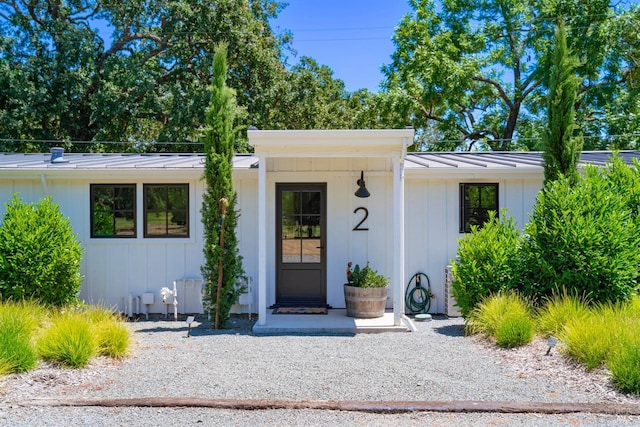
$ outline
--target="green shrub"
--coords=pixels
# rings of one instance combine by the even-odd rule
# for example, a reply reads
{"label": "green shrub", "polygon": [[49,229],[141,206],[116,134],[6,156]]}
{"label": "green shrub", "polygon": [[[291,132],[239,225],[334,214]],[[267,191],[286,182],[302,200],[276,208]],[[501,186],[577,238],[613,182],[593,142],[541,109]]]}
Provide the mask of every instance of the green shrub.
{"label": "green shrub", "polygon": [[520,268],[521,262],[519,249],[522,241],[522,235],[516,226],[512,218],[506,218],[506,211],[502,211],[502,219],[498,219],[494,212],[490,213],[489,219],[481,229],[472,226],[472,233],[459,241],[459,245],[457,253],[458,261],[453,263],[453,293],[462,315],[465,319],[478,303],[485,298],[502,290],[518,289],[521,273]]}
{"label": "green shrub", "polygon": [[483,300],[470,312],[466,322],[466,329],[468,333],[476,334],[477,333],[484,334],[491,337],[496,338],[498,331],[505,322],[510,322],[514,319],[519,319],[528,318],[531,323],[529,304],[524,299],[512,291],[508,291],[495,294]]}
{"label": "green shrub", "polygon": [[536,327],[538,332],[543,336],[548,337],[552,335],[557,336],[569,321],[583,318],[589,315],[589,307],[586,299],[581,297],[572,296],[564,292],[562,296],[556,295],[546,301],[544,305],[538,312],[536,318]]}
{"label": "green shrub", "polygon": [[0,232],[0,299],[4,301],[27,299],[33,298],[46,304],[61,306],[76,299],[81,285],[80,266],[82,250],[71,228],[68,219],[64,218],[50,197],[43,199],[36,205],[22,203],[16,194],[8,204]]}
{"label": "green shrub", "polygon": [[523,256],[525,260],[527,275],[523,291],[532,298],[550,297],[560,289],[565,288],[571,295],[585,295],[593,302],[626,300],[636,293],[640,261],[640,232],[630,209],[628,200],[615,191],[610,191],[611,183],[603,170],[589,167],[586,178],[571,187],[566,179],[549,183],[540,193],[530,221],[525,227],[525,234],[529,236],[524,247]]}
{"label": "green shrub", "polygon": [[498,327],[495,334],[496,343],[499,347],[508,348],[516,347],[524,345],[532,341],[534,334],[534,325],[531,317],[527,314],[519,314],[515,315],[506,315]]}
{"label": "green shrub", "polygon": [[91,322],[82,313],[72,312],[66,312],[54,317],[53,322],[39,338],[37,342],[37,350],[39,355],[44,359],[58,362],[65,366],[74,368],[86,366],[91,358],[97,353],[97,344],[94,338]]}

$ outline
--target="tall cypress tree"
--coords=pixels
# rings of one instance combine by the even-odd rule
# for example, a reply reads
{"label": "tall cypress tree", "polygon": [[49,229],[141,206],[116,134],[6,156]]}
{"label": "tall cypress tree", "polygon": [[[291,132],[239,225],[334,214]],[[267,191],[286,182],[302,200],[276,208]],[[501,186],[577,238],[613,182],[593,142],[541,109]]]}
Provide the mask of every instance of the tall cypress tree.
{"label": "tall cypress tree", "polygon": [[236,303],[241,290],[238,286],[238,280],[244,277],[242,258],[239,254],[236,230],[238,215],[236,208],[237,197],[232,180],[232,162],[234,142],[237,133],[234,126],[237,110],[235,91],[226,85],[227,69],[227,44],[219,44],[216,49],[213,62],[213,79],[211,87],[211,102],[206,114],[207,127],[203,139],[205,150],[205,175],[206,185],[201,213],[204,230],[204,248],[205,264],[200,268],[206,283],[204,299],[205,309],[210,318],[215,317],[215,325],[216,329],[229,318],[230,307]]}
{"label": "tall cypress tree", "polygon": [[552,54],[549,81],[548,108],[548,125],[543,134],[543,141],[545,149],[543,154],[545,183],[556,180],[562,176],[566,177],[572,185],[577,182],[579,176],[577,166],[583,143],[582,136],[574,137],[573,132],[576,127],[574,120],[574,105],[576,100],[579,78],[575,73],[579,63],[576,57],[572,55],[567,46],[566,31],[563,21],[559,21],[556,27],[554,48]]}

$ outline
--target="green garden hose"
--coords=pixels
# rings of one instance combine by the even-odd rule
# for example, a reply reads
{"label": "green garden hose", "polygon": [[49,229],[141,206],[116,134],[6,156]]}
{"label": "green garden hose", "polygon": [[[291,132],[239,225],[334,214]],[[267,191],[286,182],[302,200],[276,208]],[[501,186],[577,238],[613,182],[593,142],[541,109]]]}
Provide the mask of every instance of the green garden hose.
{"label": "green garden hose", "polygon": [[[405,293],[405,302],[407,310],[412,314],[427,313],[430,308],[432,295],[428,276],[424,273],[418,272],[412,276],[407,285]],[[410,285],[415,279],[415,285],[413,289],[409,290]],[[427,282],[425,287],[422,283],[424,279]]]}

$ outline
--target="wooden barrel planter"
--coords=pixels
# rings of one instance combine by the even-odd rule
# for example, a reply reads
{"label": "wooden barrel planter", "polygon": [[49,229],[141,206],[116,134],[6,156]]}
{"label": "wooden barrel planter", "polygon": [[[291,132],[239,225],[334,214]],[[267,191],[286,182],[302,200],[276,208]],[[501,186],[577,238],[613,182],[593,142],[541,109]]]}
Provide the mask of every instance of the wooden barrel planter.
{"label": "wooden barrel planter", "polygon": [[387,298],[387,287],[367,288],[355,287],[344,284],[344,291],[347,316],[358,318],[375,318],[384,316]]}

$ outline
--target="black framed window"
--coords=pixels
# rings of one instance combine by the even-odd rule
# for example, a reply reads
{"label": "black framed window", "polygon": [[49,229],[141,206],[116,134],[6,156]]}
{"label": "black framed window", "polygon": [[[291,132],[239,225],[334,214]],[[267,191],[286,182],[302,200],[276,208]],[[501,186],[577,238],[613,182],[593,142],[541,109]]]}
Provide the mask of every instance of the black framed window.
{"label": "black framed window", "polygon": [[495,211],[497,215],[499,212],[498,187],[498,183],[460,183],[460,233],[469,233],[474,225],[480,227],[488,220],[490,211]]}
{"label": "black framed window", "polygon": [[170,238],[179,237],[189,237],[189,191],[188,184],[144,184],[144,237],[166,237]]}
{"label": "black framed window", "polygon": [[91,238],[136,238],[136,184],[90,184],[90,196],[91,204],[90,208],[91,222]]}

